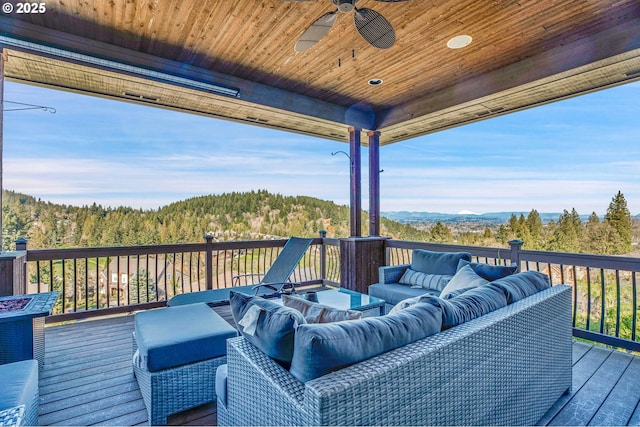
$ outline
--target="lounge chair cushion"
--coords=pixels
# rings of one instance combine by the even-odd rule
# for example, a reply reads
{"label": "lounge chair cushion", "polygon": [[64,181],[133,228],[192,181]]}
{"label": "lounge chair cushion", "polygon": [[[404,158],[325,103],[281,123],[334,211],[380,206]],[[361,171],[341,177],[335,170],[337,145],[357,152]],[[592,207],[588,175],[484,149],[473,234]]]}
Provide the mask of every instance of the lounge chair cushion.
{"label": "lounge chair cushion", "polygon": [[23,405],[30,407],[38,390],[38,380],[39,370],[37,360],[23,360],[25,361],[14,362],[0,365],[0,377],[2,380],[2,385],[0,388],[0,409],[5,409]]}
{"label": "lounge chair cushion", "polygon": [[301,312],[307,323],[328,323],[340,321],[360,319],[363,313],[360,311],[339,309],[323,305],[316,302],[310,301],[297,296],[283,295],[281,298],[284,306],[292,308]]}
{"label": "lounge chair cushion", "polygon": [[274,301],[231,291],[230,302],[232,315],[240,333],[252,344],[273,359],[286,365],[290,364],[293,356],[295,328],[306,323],[304,316],[298,311],[292,308],[286,307]]}
{"label": "lounge chair cushion", "polygon": [[549,276],[535,271],[525,271],[490,282],[495,286],[501,289],[505,294],[509,304],[520,300],[528,296],[548,288],[551,287]]}
{"label": "lounge chair cushion", "polygon": [[469,265],[465,265],[456,273],[441,292],[440,297],[445,298],[447,294],[457,290],[476,287],[489,283],[489,281],[479,276]]}
{"label": "lounge chair cushion", "polygon": [[437,252],[419,249],[415,249],[412,254],[412,260],[410,268],[415,271],[432,274],[447,275],[453,276],[457,270],[458,263],[460,259],[471,261],[472,257],[470,253],[464,252]]}
{"label": "lounge chair cushion", "polygon": [[153,372],[226,355],[226,339],[237,336],[235,329],[216,313],[206,303],[197,303],[188,305],[169,307],[135,313],[135,336],[139,354],[142,363],[149,371]]}
{"label": "lounge chair cushion", "polygon": [[399,283],[410,285],[411,287],[437,290],[441,291],[453,276],[449,275],[434,274],[430,274],[417,271],[408,268],[400,278]]}
{"label": "lounge chair cushion", "polygon": [[466,260],[461,259],[458,263],[458,271],[465,266],[468,265],[472,268],[475,273],[487,280],[490,281],[496,280],[513,274],[517,271],[517,265],[507,266],[500,266],[481,263],[470,262]]}
{"label": "lounge chair cushion", "polygon": [[419,299],[421,303],[429,303],[441,309],[442,313],[442,331],[469,321],[496,310],[507,305],[507,300],[502,290],[490,284],[486,284],[472,288],[458,296],[454,298],[447,300],[432,296],[425,296]]}
{"label": "lounge chair cushion", "polygon": [[442,315],[440,309],[430,304],[418,303],[396,314],[377,317],[369,317],[354,321],[319,324],[301,324],[296,331],[295,347],[290,373],[300,381],[305,382],[397,348],[439,332],[442,324]]}
{"label": "lounge chair cushion", "polygon": [[404,284],[394,283],[378,283],[369,286],[368,293],[372,296],[383,299],[388,304],[394,305],[407,298],[428,294],[439,295],[441,291],[421,288],[413,288]]}

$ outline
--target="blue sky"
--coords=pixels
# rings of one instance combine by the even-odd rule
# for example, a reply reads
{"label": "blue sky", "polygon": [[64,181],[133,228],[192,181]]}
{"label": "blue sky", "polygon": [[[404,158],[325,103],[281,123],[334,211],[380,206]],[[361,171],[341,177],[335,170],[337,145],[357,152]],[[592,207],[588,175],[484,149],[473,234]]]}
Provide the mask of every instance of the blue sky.
{"label": "blue sky", "polygon": [[[263,189],[285,195],[307,195],[347,205],[349,201],[349,165],[346,156],[331,156],[331,152],[349,149],[348,144],[165,110],[6,82],[4,100],[55,107],[56,114],[35,110],[6,112],[4,132],[4,187],[53,202],[76,205],[91,204],[153,208],[198,195]],[[631,214],[640,214],[640,83],[635,83],[381,147],[381,211],[407,210],[452,213],[468,210],[475,212],[522,211],[559,212],[576,208],[580,214],[604,214],[612,198],[620,190],[625,194]],[[363,208],[368,208],[368,150],[362,147]]]}

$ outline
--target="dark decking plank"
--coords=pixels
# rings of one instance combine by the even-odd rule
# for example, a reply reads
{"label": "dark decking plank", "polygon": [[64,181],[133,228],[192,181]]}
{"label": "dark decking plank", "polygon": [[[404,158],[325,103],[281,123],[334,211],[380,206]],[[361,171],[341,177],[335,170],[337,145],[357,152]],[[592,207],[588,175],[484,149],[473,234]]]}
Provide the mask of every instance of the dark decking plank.
{"label": "dark decking plank", "polygon": [[99,382],[92,382],[81,386],[54,391],[49,392],[40,396],[41,405],[46,405],[58,401],[72,401],[72,399],[84,394],[94,392],[101,389],[114,387],[119,385],[128,384],[133,384],[134,388],[138,386],[135,380],[130,373],[119,375],[116,372],[113,377]]}
{"label": "dark decking plank", "polygon": [[[600,367],[607,358],[610,352],[594,346],[575,341],[572,348],[575,362],[572,369],[572,385],[570,393],[562,395],[538,422],[537,425],[549,425],[556,416],[570,401],[574,396]],[[575,356],[579,354],[583,355],[578,358]],[[586,352],[582,351],[586,348]]]}
{"label": "dark decking plank", "polygon": [[574,365],[594,346],[591,344],[583,343],[585,342],[574,341],[572,348],[572,365]]}
{"label": "dark decking plank", "polygon": [[632,356],[627,354],[594,347],[589,352],[599,352],[607,355],[607,358],[581,389],[572,394],[571,400],[567,404],[554,418],[549,425],[587,425],[599,409],[605,399],[613,389],[632,360]]}
{"label": "dark decking plank", "polygon": [[589,425],[606,425],[610,426],[619,425],[627,425],[631,418],[640,398],[640,389],[637,384],[640,384],[640,359],[634,358],[633,359],[614,388],[590,422]]}

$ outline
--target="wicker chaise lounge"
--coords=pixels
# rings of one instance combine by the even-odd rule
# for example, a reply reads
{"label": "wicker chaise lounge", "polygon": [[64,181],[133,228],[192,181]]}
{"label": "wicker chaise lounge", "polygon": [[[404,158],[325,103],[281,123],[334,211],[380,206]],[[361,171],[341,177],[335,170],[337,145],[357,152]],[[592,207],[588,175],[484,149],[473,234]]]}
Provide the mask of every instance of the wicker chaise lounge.
{"label": "wicker chaise lounge", "polygon": [[569,286],[558,285],[535,294],[495,311],[445,331],[304,383],[300,382],[282,367],[240,336],[227,341],[227,361],[226,396],[218,395],[218,424],[224,425],[531,425],[536,423],[562,394],[571,388],[572,333],[571,328],[571,291]]}

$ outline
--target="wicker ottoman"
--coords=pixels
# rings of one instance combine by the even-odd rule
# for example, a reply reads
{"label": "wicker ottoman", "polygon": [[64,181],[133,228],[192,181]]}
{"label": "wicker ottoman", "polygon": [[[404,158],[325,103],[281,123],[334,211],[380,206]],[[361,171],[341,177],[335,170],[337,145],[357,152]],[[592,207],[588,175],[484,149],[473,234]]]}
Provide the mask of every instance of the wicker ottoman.
{"label": "wicker ottoman", "polygon": [[150,426],[165,424],[168,416],[215,400],[215,374],[218,366],[226,363],[226,339],[237,336],[236,330],[204,303],[187,305],[140,312],[135,315],[135,327],[133,343],[133,371],[139,385],[147,409]]}

